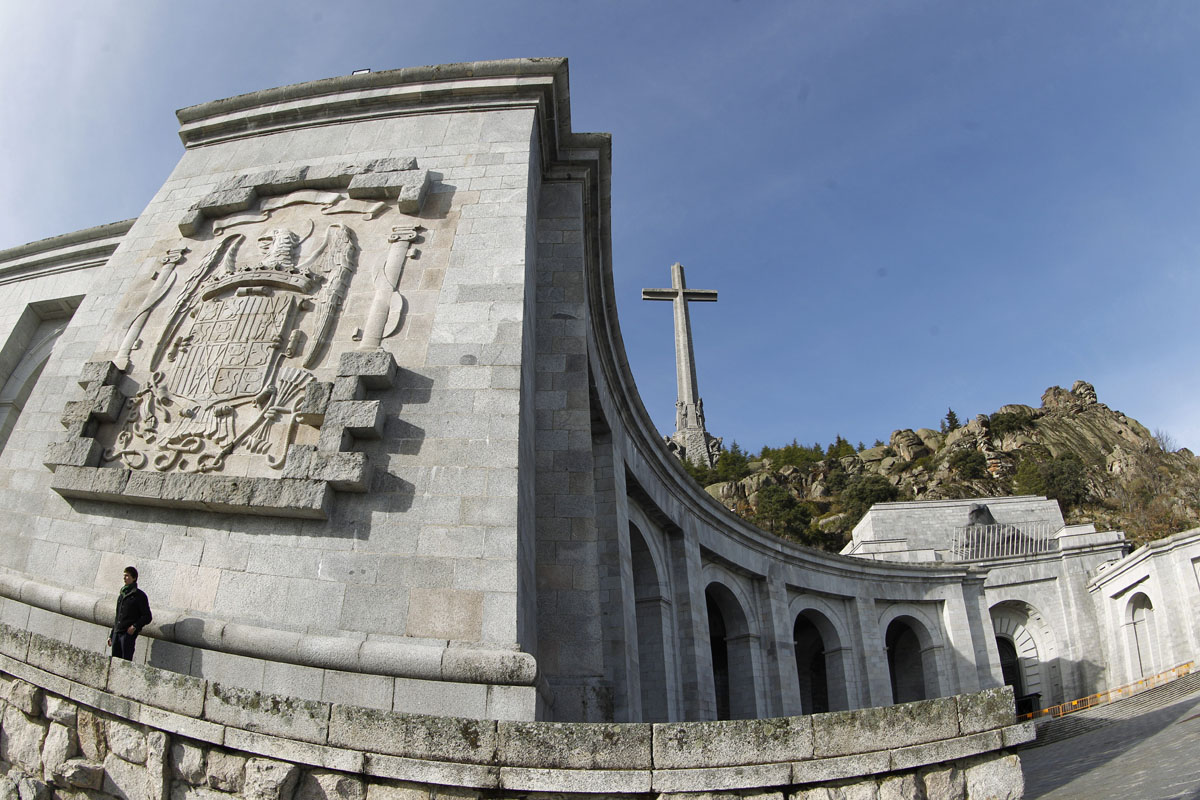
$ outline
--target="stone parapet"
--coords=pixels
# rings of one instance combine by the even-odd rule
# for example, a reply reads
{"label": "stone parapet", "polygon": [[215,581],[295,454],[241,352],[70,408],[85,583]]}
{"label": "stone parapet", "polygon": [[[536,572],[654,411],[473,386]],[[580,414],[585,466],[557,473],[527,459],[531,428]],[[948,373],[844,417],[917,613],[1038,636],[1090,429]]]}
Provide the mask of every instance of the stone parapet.
{"label": "stone parapet", "polygon": [[517,797],[529,792],[596,795],[798,791],[825,788],[836,798],[887,785],[894,790],[939,785],[957,787],[958,797],[983,797],[970,787],[986,785],[987,796],[1021,797],[1020,761],[1007,750],[1034,738],[1032,723],[1014,724],[1012,692],[1007,688],[894,706],[800,717],[687,723],[528,723],[394,713],[235,689],[222,684],[116,660],[0,624],[0,715],[3,720],[1,760],[13,766],[18,779],[147,800],[179,796],[217,798],[212,789],[274,800],[307,797],[308,784],[341,786],[355,796],[455,786],[457,796]]}
{"label": "stone parapet", "polygon": [[[536,660],[527,653],[462,644],[406,643],[351,637],[324,636],[298,631],[281,631],[160,609],[144,634],[158,640],[249,657],[313,667],[413,679],[526,687],[536,682]],[[113,624],[113,597],[85,590],[67,590],[0,571],[0,596],[44,611],[107,628]],[[24,647],[36,648],[45,637],[0,623],[0,652],[25,660]],[[102,657],[96,654],[78,650],[92,659]]]}

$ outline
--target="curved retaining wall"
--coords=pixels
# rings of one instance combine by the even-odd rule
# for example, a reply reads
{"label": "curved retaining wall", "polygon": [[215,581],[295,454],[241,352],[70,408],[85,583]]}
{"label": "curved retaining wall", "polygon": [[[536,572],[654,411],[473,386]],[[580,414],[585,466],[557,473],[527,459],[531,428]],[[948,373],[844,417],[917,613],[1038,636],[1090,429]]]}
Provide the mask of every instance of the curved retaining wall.
{"label": "curved retaining wall", "polygon": [[1032,723],[1014,724],[1011,691],[1007,688],[874,709],[759,720],[656,724],[510,722],[404,714],[269,695],[113,659],[6,625],[0,625],[0,759],[11,766],[8,784],[0,777],[0,796],[37,797],[47,783],[63,797],[84,788],[94,800],[106,795],[137,800],[217,800],[222,792],[262,799],[441,797],[448,790],[456,797],[523,797],[530,793],[647,795],[739,791],[745,796],[864,797],[886,788],[893,797],[1021,797],[1020,761],[1007,750],[1034,738]]}

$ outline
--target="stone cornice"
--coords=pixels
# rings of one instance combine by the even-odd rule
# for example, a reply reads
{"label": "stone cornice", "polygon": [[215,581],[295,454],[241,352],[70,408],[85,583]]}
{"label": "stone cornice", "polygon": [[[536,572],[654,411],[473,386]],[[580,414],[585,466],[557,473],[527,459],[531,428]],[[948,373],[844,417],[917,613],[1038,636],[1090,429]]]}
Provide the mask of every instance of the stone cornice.
{"label": "stone cornice", "polygon": [[259,91],[177,110],[181,139],[187,148],[302,127],[393,116],[414,112],[429,113],[536,105],[542,112],[538,115],[545,164],[562,159],[565,148],[589,145],[588,135],[571,133],[566,58],[537,58],[489,61],[392,70],[337,77]]}
{"label": "stone cornice", "polygon": [[0,251],[0,285],[19,280],[25,280],[45,274],[54,274],[93,267],[104,263],[114,252],[124,236],[131,228],[135,220],[124,220],[69,233],[37,241]]}
{"label": "stone cornice", "polygon": [[1200,528],[1194,528],[1143,545],[1124,558],[1109,566],[1104,567],[1098,574],[1089,581],[1087,587],[1089,592],[1097,592],[1107,584],[1120,580],[1119,576],[1126,575],[1157,555],[1200,543]]}

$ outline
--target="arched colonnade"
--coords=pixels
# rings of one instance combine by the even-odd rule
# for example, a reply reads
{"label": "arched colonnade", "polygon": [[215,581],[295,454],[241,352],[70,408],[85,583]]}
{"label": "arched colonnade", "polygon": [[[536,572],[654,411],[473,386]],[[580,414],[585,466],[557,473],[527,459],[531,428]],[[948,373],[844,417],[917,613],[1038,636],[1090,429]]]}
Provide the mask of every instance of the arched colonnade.
{"label": "arched colonnade", "polygon": [[969,690],[957,677],[946,632],[947,603],[919,584],[886,585],[866,578],[847,584],[858,594],[823,591],[818,569],[809,577],[799,565],[783,580],[771,580],[704,547],[686,547],[682,530],[665,531],[661,514],[652,517],[630,501],[626,534],[632,586],[634,632],[627,636],[630,648],[626,718],[650,721],[763,717],[842,710],[943,696]]}

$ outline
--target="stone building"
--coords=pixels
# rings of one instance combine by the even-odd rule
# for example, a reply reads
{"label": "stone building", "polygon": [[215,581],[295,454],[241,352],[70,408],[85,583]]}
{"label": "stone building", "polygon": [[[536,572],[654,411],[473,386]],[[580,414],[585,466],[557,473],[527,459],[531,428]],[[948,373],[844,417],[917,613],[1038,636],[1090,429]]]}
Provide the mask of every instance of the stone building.
{"label": "stone building", "polygon": [[1122,531],[1097,532],[1092,524],[1066,525],[1056,501],[1027,496],[977,499],[886,503],[875,505],[855,528],[844,553],[873,560],[963,564],[987,570],[984,591],[1005,680],[1025,702],[1017,701],[1026,711],[1043,708],[1132,683],[1193,661],[1200,650],[1200,629],[1194,609],[1200,608],[1200,531],[1187,531],[1131,551]]}
{"label": "stone building", "polygon": [[[1064,528],[1057,553],[944,558],[930,506],[876,507],[863,524],[882,532],[852,555],[825,554],[780,540],[739,520],[691,482],[643,409],[625,358],[612,284],[610,138],[572,132],[565,59],[531,59],[400,70],[337,78],[236,97],[178,111],[185,153],[143,213],[135,219],[0,251],[0,504],[0,685],[4,700],[0,758],[64,792],[87,788],[115,796],[209,800],[212,790],[257,797],[434,791],[659,793],[855,785],[955,786],[974,798],[999,786],[1018,797],[1021,774],[1010,749],[1033,734],[1014,721],[1004,641],[1019,649],[1023,693],[1052,698],[1158,668],[1195,653],[1196,627],[1168,613],[1170,592],[1196,597],[1196,537],[1188,534],[1125,558],[1118,538]],[[134,563],[155,611],[131,666],[104,655],[121,570]],[[1103,653],[1070,638],[1095,632],[1111,637]],[[1019,500],[1054,523],[1044,501]],[[986,501],[999,524],[1007,502]]]}

